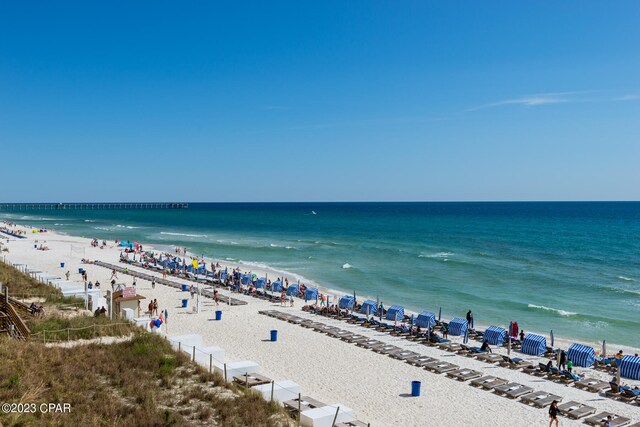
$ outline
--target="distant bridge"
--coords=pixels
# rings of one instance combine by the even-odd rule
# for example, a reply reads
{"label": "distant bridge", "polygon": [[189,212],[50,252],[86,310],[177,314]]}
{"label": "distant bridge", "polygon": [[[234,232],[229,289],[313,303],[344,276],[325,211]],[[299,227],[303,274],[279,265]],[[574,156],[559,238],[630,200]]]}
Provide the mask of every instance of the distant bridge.
{"label": "distant bridge", "polygon": [[0,203],[0,211],[20,211],[43,210],[105,210],[128,209],[184,209],[188,208],[188,203],[182,202],[169,202],[155,203],[151,202],[149,203]]}

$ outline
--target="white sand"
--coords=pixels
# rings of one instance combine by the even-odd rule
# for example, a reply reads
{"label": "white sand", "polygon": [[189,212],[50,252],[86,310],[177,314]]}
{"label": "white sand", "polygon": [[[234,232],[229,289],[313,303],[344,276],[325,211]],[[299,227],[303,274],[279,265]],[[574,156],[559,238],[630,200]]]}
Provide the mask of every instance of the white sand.
{"label": "white sand", "polygon": [[[234,294],[235,298],[247,300],[249,305],[216,307],[210,299],[202,300],[200,313],[195,315],[190,308],[179,308],[180,300],[189,295],[159,284],[152,290],[149,282],[137,279],[138,292],[148,298],[157,298],[161,310],[167,308],[169,312],[168,333],[174,335],[195,333],[204,336],[204,346],[219,346],[225,349],[225,361],[254,360],[261,366],[261,373],[275,380],[292,380],[300,384],[303,395],[308,395],[328,404],[340,403],[352,408],[358,418],[375,426],[415,426],[422,425],[445,426],[469,425],[482,426],[545,426],[549,424],[546,409],[537,409],[454,380],[407,364],[308,329],[259,314],[258,310],[273,309],[285,311],[374,337],[383,341],[468,368],[562,396],[564,401],[575,400],[595,407],[597,412],[608,411],[640,421],[640,407],[522,373],[418,344],[336,320],[319,317],[301,311],[302,302],[297,300],[295,308],[287,308],[251,297]],[[63,277],[67,270],[71,272],[71,279],[80,283],[79,266],[87,269],[89,280],[101,282],[103,290],[108,287],[111,272],[105,268],[79,263],[82,257],[117,264],[120,249],[112,247],[103,250],[90,247],[90,240],[48,232],[42,235],[27,233],[27,239],[2,239],[11,252],[1,252],[9,262],[24,264]],[[411,380],[422,380],[422,397],[409,397]],[[577,373],[588,372],[590,377],[610,379],[606,374],[590,369],[576,368]],[[576,426],[585,424],[562,417],[559,423],[564,426]],[[278,343],[268,342],[270,329],[279,330]],[[34,249],[34,239],[44,243],[52,250],[42,251]],[[216,309],[223,310],[223,321],[212,321]],[[130,284],[133,278],[120,275],[119,282]],[[65,268],[61,270],[59,262],[66,262]],[[148,299],[142,302],[142,308],[148,304]],[[534,362],[537,358],[524,357]]]}

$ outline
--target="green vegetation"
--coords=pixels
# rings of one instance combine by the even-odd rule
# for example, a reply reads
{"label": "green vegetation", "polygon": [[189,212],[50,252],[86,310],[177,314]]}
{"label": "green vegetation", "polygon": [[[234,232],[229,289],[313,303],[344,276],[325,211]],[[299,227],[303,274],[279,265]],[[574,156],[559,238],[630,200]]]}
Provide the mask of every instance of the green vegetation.
{"label": "green vegetation", "polygon": [[[49,403],[70,404],[71,412],[0,413],[0,426],[177,426],[290,426],[293,422],[278,404],[266,401],[255,392],[227,383],[217,374],[212,374],[190,361],[186,354],[174,351],[166,340],[158,335],[145,332],[131,324],[122,325],[123,321],[94,316],[81,310],[60,310],[60,305],[69,303],[57,289],[40,283],[19,271],[0,263],[0,281],[10,286],[11,294],[45,295],[45,316],[25,318],[32,333],[32,339],[26,342],[11,339],[5,335],[0,336],[0,403]],[[92,338],[99,336],[125,336],[124,340],[108,344],[96,343],[67,347],[43,344],[42,331],[46,331],[46,342]],[[68,328],[79,329],[67,332]]]}

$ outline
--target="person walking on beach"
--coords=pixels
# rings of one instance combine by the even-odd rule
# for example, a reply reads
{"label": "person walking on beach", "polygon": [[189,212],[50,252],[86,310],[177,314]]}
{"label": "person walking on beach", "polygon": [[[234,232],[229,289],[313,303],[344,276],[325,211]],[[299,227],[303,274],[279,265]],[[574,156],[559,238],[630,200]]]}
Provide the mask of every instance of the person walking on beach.
{"label": "person walking on beach", "polygon": [[214,302],[217,304],[215,305],[219,305],[219,292],[216,288],[214,291]]}
{"label": "person walking on beach", "polygon": [[473,315],[471,310],[469,310],[466,315],[466,317],[468,324],[469,328],[473,329]]}
{"label": "person walking on beach", "polygon": [[570,372],[571,374],[573,366],[573,362],[569,359],[567,361],[567,368],[568,372]]}
{"label": "person walking on beach", "polygon": [[157,299],[154,299],[153,302],[153,311],[157,316],[158,312],[158,306]]}
{"label": "person walking on beach", "polygon": [[561,370],[566,370],[566,366],[567,356],[564,350],[560,350],[560,362],[558,368]]}
{"label": "person walking on beach", "polygon": [[559,412],[558,408],[558,404],[557,400],[554,400],[551,404],[548,411],[550,419],[549,426],[550,427],[551,427],[554,421],[555,421],[555,423],[556,427],[558,426],[559,422],[557,417]]}
{"label": "person walking on beach", "polygon": [[153,279],[152,277],[152,284],[151,282],[152,288],[153,289],[155,289],[155,282],[156,284],[155,280],[155,276]]}
{"label": "person walking on beach", "polygon": [[111,279],[112,280],[117,280],[118,278],[116,270],[114,270],[116,269],[112,270]]}
{"label": "person walking on beach", "polygon": [[286,297],[286,293],[284,289],[281,290],[280,298],[281,306],[283,306],[285,305]]}
{"label": "person walking on beach", "polygon": [[70,274],[70,273],[68,270],[65,274],[66,278],[66,280],[69,280]]}
{"label": "person walking on beach", "polygon": [[193,285],[191,285],[189,290],[191,295],[191,299],[193,299],[195,295],[195,289]]}

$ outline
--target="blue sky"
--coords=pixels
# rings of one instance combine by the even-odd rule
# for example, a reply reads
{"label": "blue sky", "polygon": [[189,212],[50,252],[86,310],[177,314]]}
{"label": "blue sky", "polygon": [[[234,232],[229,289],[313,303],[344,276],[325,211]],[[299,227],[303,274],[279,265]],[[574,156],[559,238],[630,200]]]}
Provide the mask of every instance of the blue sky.
{"label": "blue sky", "polygon": [[640,200],[640,4],[636,1],[597,2],[580,0],[557,2],[470,1],[174,2],[3,2],[0,6],[0,128],[2,201],[106,201],[125,200],[253,201],[432,200]]}

